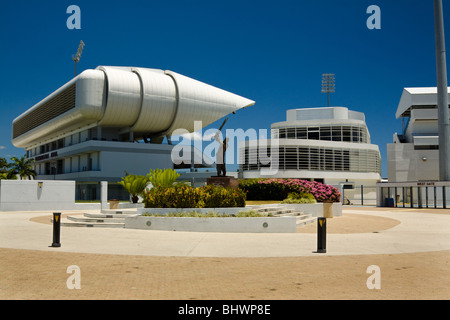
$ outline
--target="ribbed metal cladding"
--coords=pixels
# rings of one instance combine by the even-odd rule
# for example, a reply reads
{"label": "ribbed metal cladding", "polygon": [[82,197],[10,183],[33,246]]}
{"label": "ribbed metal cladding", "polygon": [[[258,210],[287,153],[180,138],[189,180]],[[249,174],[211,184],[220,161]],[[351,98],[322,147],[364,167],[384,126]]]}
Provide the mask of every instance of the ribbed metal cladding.
{"label": "ribbed metal cladding", "polygon": [[[327,147],[295,146],[287,146],[285,147],[279,147],[278,159],[270,159],[277,162],[279,170],[303,170],[324,171],[357,172],[372,172],[381,173],[381,159],[378,151],[362,149],[351,149]],[[244,171],[253,170],[259,170],[264,167],[269,167],[270,163],[262,163],[259,156],[262,152],[263,155],[270,155],[270,149],[266,151],[265,147],[246,147],[240,150],[240,154],[242,154],[241,160],[240,170]]]}
{"label": "ribbed metal cladding", "polygon": [[37,108],[31,111],[25,116],[14,123],[13,124],[13,139],[23,134],[72,109],[75,108],[76,96],[76,84],[73,84],[65,90]]}

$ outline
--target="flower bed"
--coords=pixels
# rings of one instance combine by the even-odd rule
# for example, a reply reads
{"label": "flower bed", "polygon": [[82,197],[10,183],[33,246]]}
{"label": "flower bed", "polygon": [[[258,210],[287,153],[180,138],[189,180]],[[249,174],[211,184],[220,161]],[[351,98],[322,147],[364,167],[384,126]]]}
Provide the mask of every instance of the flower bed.
{"label": "flower bed", "polygon": [[239,189],[243,190],[247,195],[247,200],[283,200],[287,198],[289,193],[295,192],[296,193],[311,193],[318,202],[330,201],[333,202],[340,202],[340,193],[338,189],[332,186],[321,183],[320,182],[297,179],[269,179],[263,178],[261,179],[247,179],[239,181]]}

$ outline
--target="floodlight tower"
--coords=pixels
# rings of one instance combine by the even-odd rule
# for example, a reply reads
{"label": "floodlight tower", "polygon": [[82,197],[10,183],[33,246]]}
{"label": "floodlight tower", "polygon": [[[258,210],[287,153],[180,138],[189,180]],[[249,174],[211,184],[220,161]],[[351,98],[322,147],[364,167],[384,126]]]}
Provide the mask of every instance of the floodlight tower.
{"label": "floodlight tower", "polygon": [[322,93],[327,93],[327,102],[328,108],[330,105],[329,98],[329,94],[335,92],[335,74],[328,73],[322,75]]}
{"label": "floodlight tower", "polygon": [[75,64],[75,77],[77,74],[77,68],[76,70],[77,64],[80,60],[81,56],[84,46],[84,43],[81,39],[76,55],[72,55],[72,59],[74,60]]}
{"label": "floodlight tower", "polygon": [[435,33],[436,51],[437,84],[438,117],[439,150],[439,176],[441,181],[450,181],[450,123],[449,118],[448,95],[446,56],[443,13],[442,0],[434,0]]}

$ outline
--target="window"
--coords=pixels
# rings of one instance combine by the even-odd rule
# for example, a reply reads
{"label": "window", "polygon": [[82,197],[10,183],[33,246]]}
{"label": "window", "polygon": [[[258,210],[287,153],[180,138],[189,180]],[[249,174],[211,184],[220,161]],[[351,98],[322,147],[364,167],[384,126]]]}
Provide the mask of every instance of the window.
{"label": "window", "polygon": [[308,170],[309,168],[309,148],[298,148],[298,169],[303,170]]}
{"label": "window", "polygon": [[381,159],[379,153],[373,150],[323,147],[311,147],[305,146],[299,147],[287,146],[278,148],[278,155],[274,154],[272,159],[270,158],[270,150],[266,150],[253,147],[248,147],[244,149],[242,157],[244,162],[241,166],[242,170],[258,170],[264,167],[269,167],[268,159],[274,167],[277,166],[279,170],[299,170],[330,171],[353,172],[372,172],[381,173]]}
{"label": "window", "polygon": [[296,128],[297,135],[297,139],[307,139],[307,128]]}
{"label": "window", "polygon": [[351,141],[352,131],[351,132],[351,127],[345,126],[343,127],[342,128],[342,141],[349,142]]}
{"label": "window", "polygon": [[310,170],[320,170],[319,155],[319,150],[314,148],[311,148],[310,151]]}
{"label": "window", "polygon": [[332,141],[331,140],[331,128],[329,127],[321,127],[320,134],[320,140]]}
{"label": "window", "polygon": [[332,141],[341,141],[342,139],[341,131],[341,127],[333,126],[332,129]]}
{"label": "window", "polygon": [[285,169],[297,169],[297,161],[298,159],[297,148],[285,148],[285,157],[286,161],[285,165]]}

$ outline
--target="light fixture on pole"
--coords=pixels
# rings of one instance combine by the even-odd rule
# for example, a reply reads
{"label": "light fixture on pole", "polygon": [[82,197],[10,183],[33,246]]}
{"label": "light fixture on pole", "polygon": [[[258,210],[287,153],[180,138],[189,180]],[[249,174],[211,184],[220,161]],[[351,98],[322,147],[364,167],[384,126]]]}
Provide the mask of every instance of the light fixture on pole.
{"label": "light fixture on pole", "polygon": [[329,98],[329,94],[335,92],[335,74],[328,73],[322,75],[322,93],[327,93],[327,102],[328,108],[330,105]]}
{"label": "light fixture on pole", "polygon": [[77,74],[77,68],[76,70],[77,64],[80,60],[81,56],[84,46],[85,45],[83,41],[81,39],[76,55],[73,55],[72,58],[75,63],[75,77]]}

